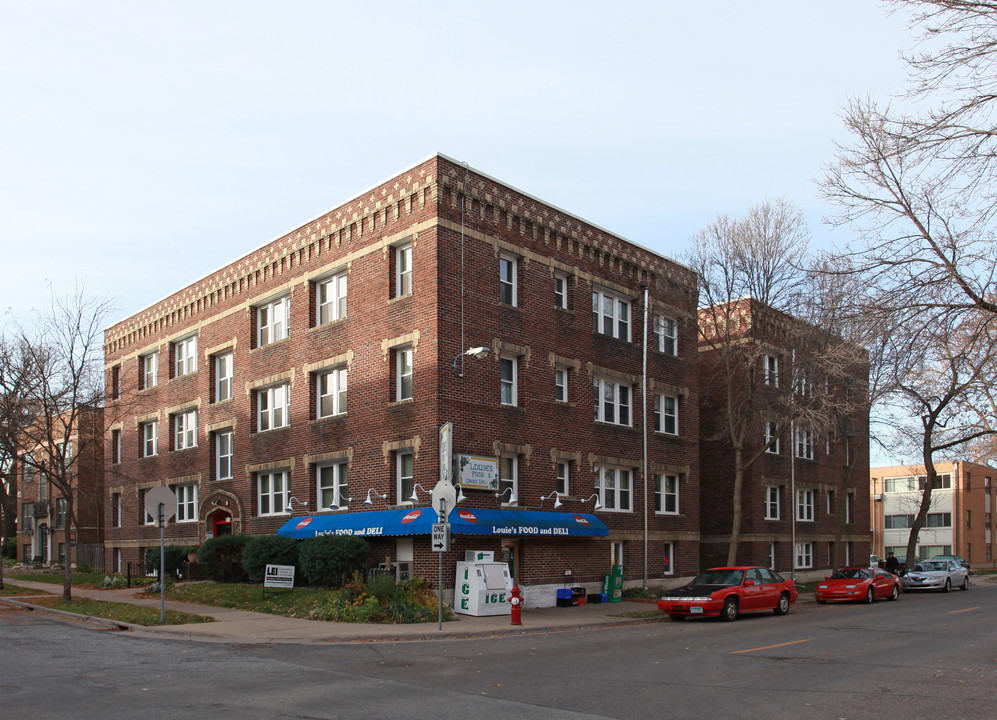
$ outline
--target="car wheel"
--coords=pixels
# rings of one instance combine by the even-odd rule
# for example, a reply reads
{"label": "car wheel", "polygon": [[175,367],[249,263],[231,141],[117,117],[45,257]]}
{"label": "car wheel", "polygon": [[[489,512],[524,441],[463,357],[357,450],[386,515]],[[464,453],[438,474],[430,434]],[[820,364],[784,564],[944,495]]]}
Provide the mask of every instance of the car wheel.
{"label": "car wheel", "polygon": [[969,579],[968,574],[964,579],[964,580],[960,588],[963,591],[968,591],[969,587]]}
{"label": "car wheel", "polygon": [[944,586],[942,592],[946,593],[950,592],[951,588],[951,582],[949,578],[946,578]]}
{"label": "car wheel", "polygon": [[899,599],[900,594],[900,590],[898,586],[894,583],[890,599],[891,601],[895,601]]}
{"label": "car wheel", "polygon": [[782,593],[780,597],[777,605],[774,609],[774,614],[779,616],[786,615],[790,609],[790,601],[788,593]]}
{"label": "car wheel", "polygon": [[866,604],[872,604],[874,601],[874,592],[872,587],[869,587],[866,594],[865,601]]}
{"label": "car wheel", "polygon": [[736,620],[738,616],[738,602],[736,597],[732,596],[728,596],[725,600],[721,611],[720,618],[724,621],[730,622]]}
{"label": "car wheel", "polygon": [[685,620],[686,616],[679,614],[670,614],[669,616],[670,620],[678,622],[683,621]]}

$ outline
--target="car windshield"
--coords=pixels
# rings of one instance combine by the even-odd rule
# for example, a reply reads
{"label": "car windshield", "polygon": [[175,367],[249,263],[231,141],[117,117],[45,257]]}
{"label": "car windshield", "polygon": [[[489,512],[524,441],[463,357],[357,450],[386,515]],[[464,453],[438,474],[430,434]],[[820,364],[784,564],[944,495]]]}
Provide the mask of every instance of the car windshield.
{"label": "car windshield", "polygon": [[831,579],[867,579],[872,577],[872,573],[871,569],[859,568],[843,568],[835,572],[831,577]]}
{"label": "car windshield", "polygon": [[943,571],[947,570],[947,562],[943,561],[938,561],[934,562],[930,561],[922,562],[915,566],[915,571]]}
{"label": "car windshield", "polygon": [[718,585],[731,586],[738,585],[742,582],[743,570],[719,569],[706,571],[695,578],[692,585]]}

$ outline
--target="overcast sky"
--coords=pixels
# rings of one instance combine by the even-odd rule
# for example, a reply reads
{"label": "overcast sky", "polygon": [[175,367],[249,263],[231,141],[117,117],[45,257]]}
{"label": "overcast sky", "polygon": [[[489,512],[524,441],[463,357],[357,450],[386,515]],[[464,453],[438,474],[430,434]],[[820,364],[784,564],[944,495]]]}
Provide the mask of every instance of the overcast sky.
{"label": "overcast sky", "polygon": [[889,95],[902,90],[905,76],[897,51],[912,44],[902,21],[871,0],[642,2],[424,2],[212,1],[185,2],[0,0],[0,243],[5,273],[2,307],[19,317],[48,304],[50,282],[61,292],[80,276],[90,292],[115,298],[115,321],[144,307],[437,151],[666,256],[681,259],[691,236],[720,212],[738,214],[766,198],[785,196],[805,210],[818,243],[831,238],[821,221],[830,210],[816,198],[814,182],[843,132],[838,113],[849,94]]}

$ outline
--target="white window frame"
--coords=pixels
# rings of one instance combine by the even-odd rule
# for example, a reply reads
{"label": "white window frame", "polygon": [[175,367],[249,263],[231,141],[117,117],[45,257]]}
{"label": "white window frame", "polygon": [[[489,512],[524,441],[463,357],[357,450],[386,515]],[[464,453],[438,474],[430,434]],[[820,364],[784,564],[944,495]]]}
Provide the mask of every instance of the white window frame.
{"label": "white window frame", "polygon": [[227,352],[214,356],[215,382],[215,402],[221,402],[233,399],[234,375],[234,353]]}
{"label": "white window frame", "polygon": [[330,463],[324,463],[316,466],[316,500],[317,504],[316,512],[330,511],[330,506],[334,504],[338,507],[344,506],[345,499],[349,497],[348,490],[348,467],[345,461]]}
{"label": "white window frame", "polygon": [[[632,300],[603,289],[594,289],[592,294],[593,300],[593,324],[594,332],[629,342],[631,338],[632,310]],[[610,332],[606,332],[607,323],[610,328]]]}
{"label": "white window frame", "polygon": [[322,325],[342,319],[347,317],[347,299],[348,295],[347,282],[347,274],[343,272],[316,281],[315,295],[316,301],[316,325]]}
{"label": "white window frame", "polygon": [[663,574],[667,576],[673,576],[676,574],[675,567],[675,542],[665,542],[663,545],[663,556],[668,559],[667,565],[664,569]]}
{"label": "white window frame", "polygon": [[570,462],[563,461],[557,463],[556,470],[557,474],[556,481],[556,494],[566,496],[570,495],[570,477],[571,475]]}
{"label": "white window frame", "polygon": [[148,526],[153,526],[157,524],[157,518],[155,517],[145,509],[146,503],[146,495],[151,488],[148,488],[141,491],[140,496],[141,509],[144,519],[142,524]]}
{"label": "white window frame", "polygon": [[178,451],[192,448],[197,446],[197,409],[190,409],[185,411],[177,413],[173,416],[174,442],[174,450]]}
{"label": "white window frame", "polygon": [[518,356],[503,355],[500,359],[500,404],[507,406],[518,406]]}
{"label": "white window frame", "polygon": [[769,520],[781,520],[781,495],[779,486],[766,486],[764,489],[765,492],[764,501],[765,512],[764,519]]}
{"label": "white window frame", "polygon": [[813,433],[810,429],[796,428],[795,431],[796,436],[794,445],[797,458],[812,460],[814,459],[814,444]]}
{"label": "white window frame", "polygon": [[[516,455],[503,455],[499,457],[499,485],[500,501],[502,505],[514,506],[518,505],[518,497],[519,493],[518,482],[518,471],[519,457]],[[509,502],[515,496],[517,503]],[[508,492],[509,488],[512,488],[512,493]]]}
{"label": "white window frame", "polygon": [[191,374],[197,370],[197,335],[193,335],[174,342],[174,377],[180,377]]}
{"label": "white window frame", "polygon": [[258,517],[281,515],[287,515],[286,508],[289,496],[289,474],[287,470],[257,473],[256,478],[257,503]]}
{"label": "white window frame", "polygon": [[679,403],[679,397],[665,394],[656,394],[654,402],[654,428],[656,432],[671,435],[679,435],[679,415],[678,411]]}
{"label": "white window frame", "polygon": [[398,297],[411,294],[413,286],[412,261],[412,244],[408,243],[395,248],[394,252],[395,256],[395,296]]}
{"label": "white window frame", "polygon": [[175,520],[178,523],[195,522],[198,520],[197,509],[198,487],[196,483],[172,485],[171,487],[177,498],[177,509]]}
{"label": "white window frame", "polygon": [[[631,385],[599,377],[595,377],[593,382],[595,421],[630,427],[632,423],[632,405],[633,389]],[[626,421],[621,420],[625,410]]]}
{"label": "white window frame", "polygon": [[158,420],[152,420],[140,424],[142,457],[152,457],[158,455]]}
{"label": "white window frame", "polygon": [[595,466],[596,488],[603,511],[612,512],[633,512],[633,491],[634,473],[633,468],[625,468],[613,466]]}
{"label": "white window frame", "polygon": [[401,346],[394,349],[395,363],[396,386],[395,398],[397,402],[414,398],[414,352],[412,346]]}
{"label": "white window frame", "polygon": [[111,527],[118,528],[122,527],[122,497],[121,493],[112,493],[111,498]]}
{"label": "white window frame", "polygon": [[499,298],[501,303],[515,307],[518,299],[518,259],[513,256],[507,255],[500,255],[499,260],[499,281],[500,291]]}
{"label": "white window frame", "polygon": [[397,504],[404,505],[412,505],[411,497],[415,489],[414,472],[414,455],[411,449],[407,449],[395,452],[395,472],[396,482]]}
{"label": "white window frame", "polygon": [[[773,421],[767,421],[765,424],[765,433],[764,442],[767,447],[765,453],[777,455],[780,454],[780,439],[778,436],[779,431],[778,424]],[[775,441],[770,447],[769,444],[775,437]]]}
{"label": "white window frame", "polygon": [[801,542],[797,544],[795,555],[796,562],[795,569],[809,569],[813,567],[813,543],[809,542]]}
{"label": "white window frame", "polygon": [[216,469],[215,480],[233,479],[234,475],[233,469],[234,447],[234,431],[231,429],[217,431],[215,434],[215,469]]}
{"label": "white window frame", "polygon": [[826,505],[826,514],[831,515],[836,512],[836,508],[834,507],[836,498],[835,493],[836,493],[835,489],[828,489],[825,491]]}
{"label": "white window frame", "polygon": [[681,480],[679,475],[663,474],[655,476],[656,514],[672,515],[676,515],[680,514],[680,496]]}
{"label": "white window frame", "polygon": [[568,276],[561,273],[554,273],[554,304],[557,309],[568,309]]}
{"label": "white window frame", "polygon": [[111,464],[120,464],[122,460],[122,431],[116,428],[111,430]]}
{"label": "white window frame", "polygon": [[559,402],[568,402],[568,393],[569,369],[565,367],[563,368],[555,368],[555,399]]}
{"label": "white window frame", "polygon": [[853,507],[854,493],[848,492],[846,490],[845,501],[845,523],[853,523]]}
{"label": "white window frame", "polygon": [[678,352],[678,324],[676,320],[669,316],[660,315],[655,317],[656,348],[658,351],[671,356],[677,356]]}
{"label": "white window frame", "polygon": [[767,354],[763,357],[764,367],[764,384],[768,386],[779,388],[779,360],[778,356]]}
{"label": "white window frame", "polygon": [[[339,367],[316,373],[315,383],[316,395],[316,418],[323,418],[341,415],[347,413],[348,391],[348,371],[346,367]],[[328,408],[324,407],[328,403]]]}
{"label": "white window frame", "polygon": [[776,561],[777,556],[776,551],[777,547],[775,542],[769,542],[769,548],[768,559],[769,561],[768,565],[769,569],[775,571]]}
{"label": "white window frame", "polygon": [[290,422],[290,383],[284,383],[263,388],[257,389],[257,432],[265,432],[289,426]]}
{"label": "white window frame", "polygon": [[284,296],[256,306],[257,322],[257,347],[264,347],[289,337],[290,305],[290,296]]}
{"label": "white window frame", "polygon": [[158,361],[159,353],[156,351],[143,356],[142,355],[143,389],[151,388],[158,385]]}
{"label": "white window frame", "polygon": [[814,522],[815,518],[815,491],[811,489],[798,489],[796,501],[796,518],[798,522]]}

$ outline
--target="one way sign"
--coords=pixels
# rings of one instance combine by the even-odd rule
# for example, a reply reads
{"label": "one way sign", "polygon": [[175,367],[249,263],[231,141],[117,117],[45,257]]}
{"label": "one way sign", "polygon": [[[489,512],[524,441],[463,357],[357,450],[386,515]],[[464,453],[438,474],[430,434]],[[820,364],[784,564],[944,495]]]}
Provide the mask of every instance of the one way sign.
{"label": "one way sign", "polygon": [[431,544],[433,552],[448,552],[450,549],[450,523],[437,523],[432,525],[432,539]]}

